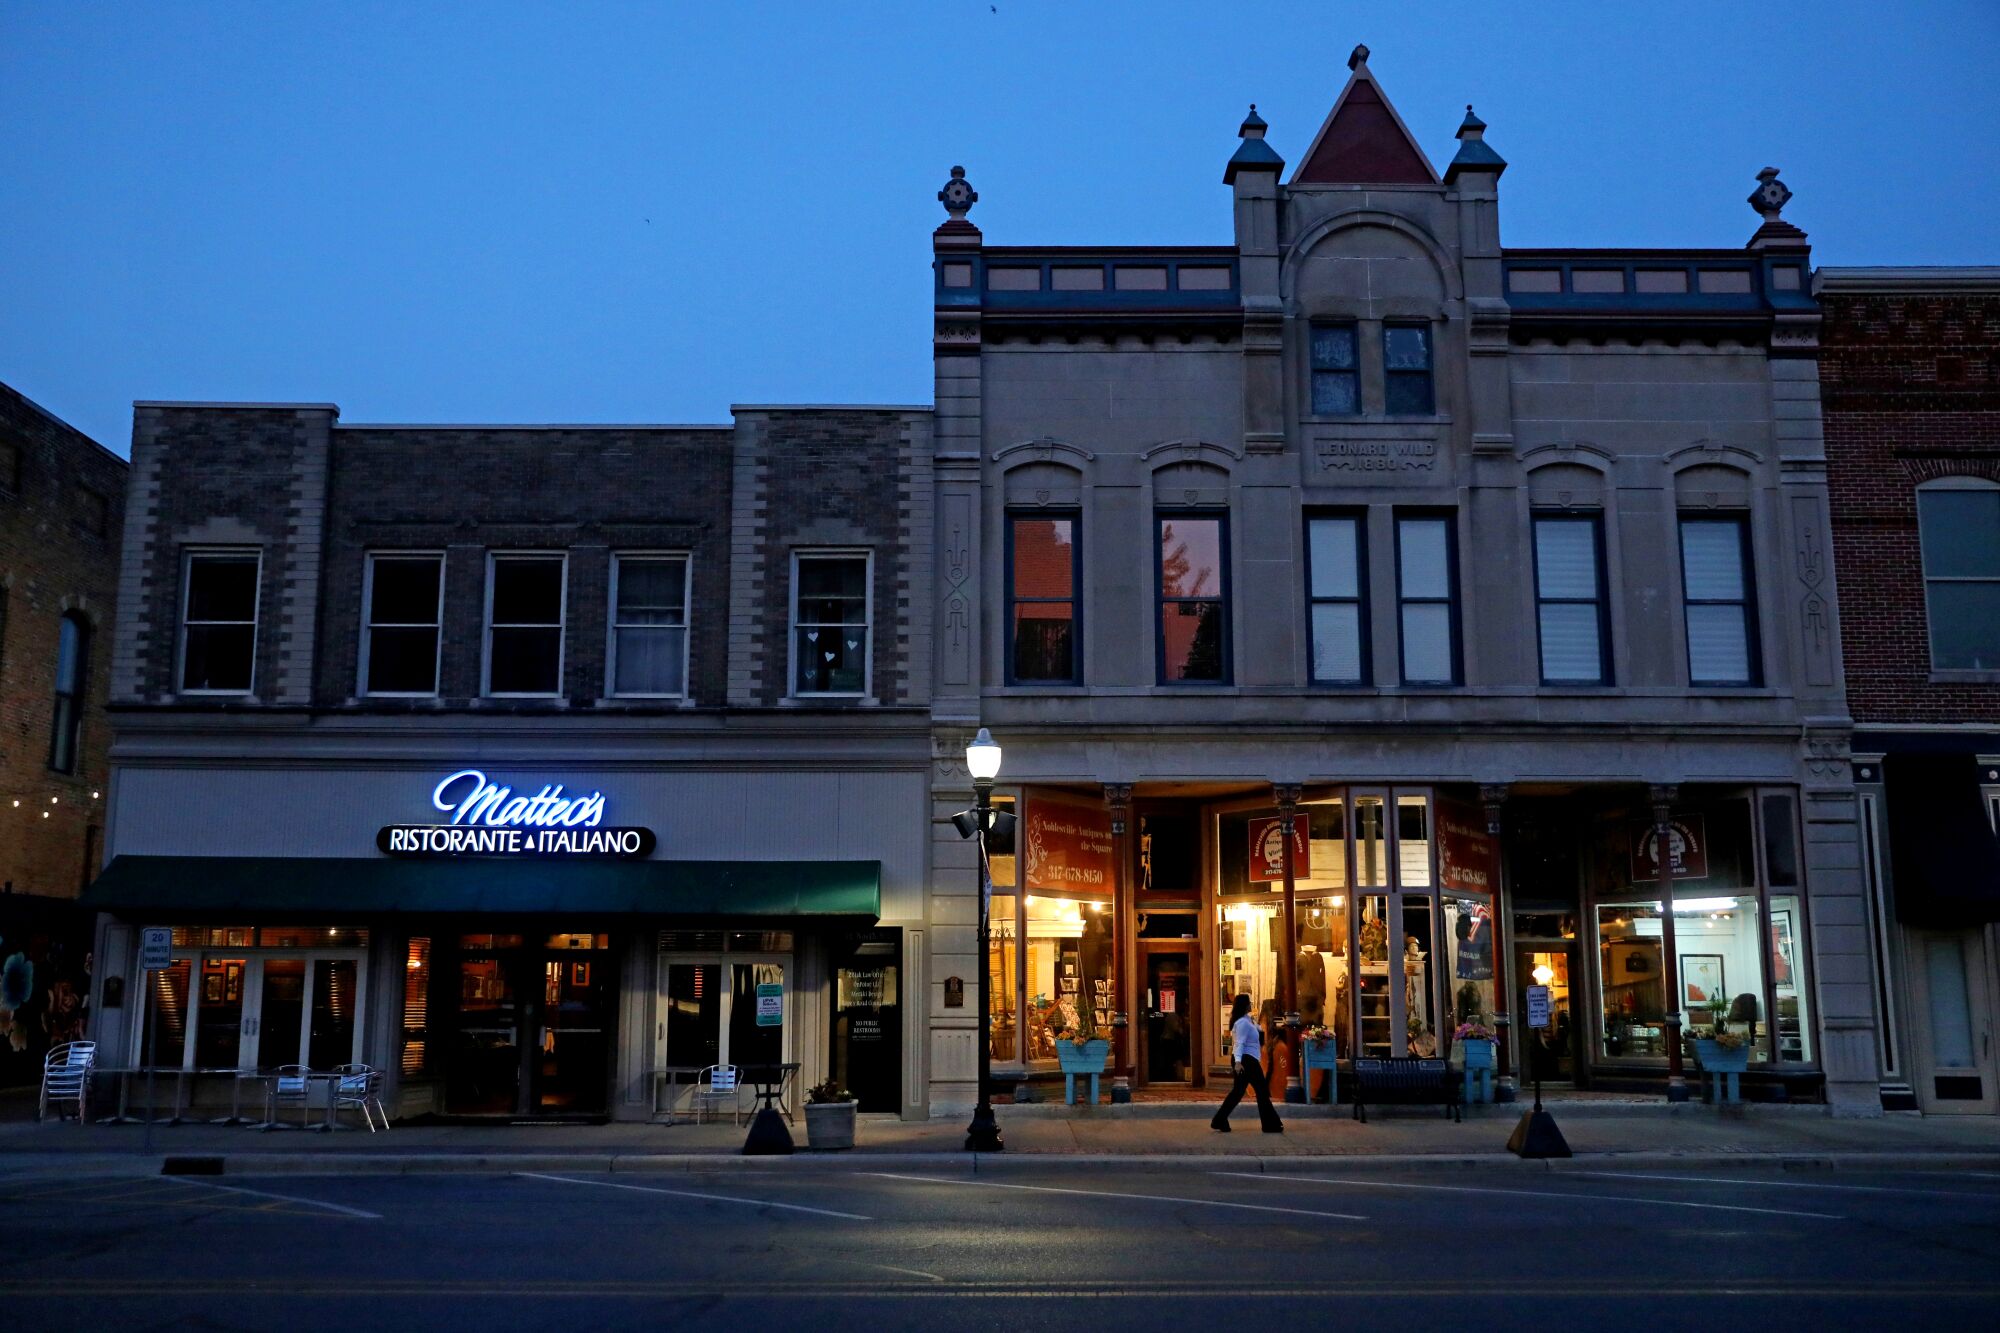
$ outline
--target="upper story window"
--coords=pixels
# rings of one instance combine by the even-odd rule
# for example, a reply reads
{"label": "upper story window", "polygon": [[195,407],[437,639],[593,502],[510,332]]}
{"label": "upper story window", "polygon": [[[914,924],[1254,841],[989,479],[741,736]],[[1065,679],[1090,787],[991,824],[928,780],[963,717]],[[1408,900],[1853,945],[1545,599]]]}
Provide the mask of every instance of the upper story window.
{"label": "upper story window", "polygon": [[487,592],[486,694],[500,696],[554,697],[561,695],[566,599],[566,555],[561,553],[491,554]]}
{"label": "upper story window", "polygon": [[870,659],[871,555],[866,552],[802,552],[795,555],[793,613],[794,693],[798,695],[863,696],[868,688]]}
{"label": "upper story window", "polygon": [[184,557],[180,689],[183,693],[243,694],[252,689],[257,631],[261,553],[254,550],[232,551],[191,551]]}
{"label": "upper story window", "polygon": [[1221,516],[1164,513],[1156,516],[1157,545],[1159,678],[1161,684],[1215,684],[1229,681],[1228,625],[1227,520]]}
{"label": "upper story window", "polygon": [[1950,478],[1923,486],[1917,497],[1932,669],[2000,671],[2000,484],[1973,478]]}
{"label": "upper story window", "polygon": [[1455,582],[1455,537],[1450,516],[1435,514],[1397,516],[1398,587],[1402,681],[1406,684],[1456,684],[1457,677]]}
{"label": "upper story window", "polygon": [[1364,520],[1360,515],[1314,515],[1307,519],[1309,558],[1308,592],[1311,648],[1311,679],[1315,684],[1358,685],[1367,683],[1367,615],[1363,547]]}
{"label": "upper story window", "polygon": [[428,696],[437,694],[441,635],[443,556],[430,553],[370,554],[364,576],[364,621],[360,668],[363,694],[379,696]]}
{"label": "upper story window", "polygon": [[1051,516],[1038,513],[1011,515],[1008,521],[1008,572],[1010,647],[1008,674],[1011,683],[1081,683],[1079,615],[1080,554],[1077,540],[1078,520],[1074,515]]}
{"label": "upper story window", "polygon": [[1610,678],[1603,571],[1601,518],[1597,515],[1545,514],[1534,516],[1534,562],[1541,673],[1543,684],[1607,684]]}
{"label": "upper story window", "polygon": [[72,610],[60,619],[49,763],[50,768],[61,773],[75,773],[78,762],[80,737],[89,666],[90,627],[82,615]]}
{"label": "upper story window", "polygon": [[1385,412],[1390,415],[1433,415],[1435,410],[1432,364],[1432,331],[1427,323],[1389,323],[1383,329]]}
{"label": "upper story window", "polygon": [[1680,522],[1689,677],[1691,685],[1755,685],[1760,677],[1747,516],[1683,517]]}
{"label": "upper story window", "polygon": [[615,554],[611,577],[610,693],[626,697],[684,697],[687,693],[690,560],[686,554]]}
{"label": "upper story window", "polygon": [[1361,411],[1359,379],[1357,325],[1349,323],[1316,323],[1312,325],[1310,346],[1312,412],[1316,415],[1358,415]]}

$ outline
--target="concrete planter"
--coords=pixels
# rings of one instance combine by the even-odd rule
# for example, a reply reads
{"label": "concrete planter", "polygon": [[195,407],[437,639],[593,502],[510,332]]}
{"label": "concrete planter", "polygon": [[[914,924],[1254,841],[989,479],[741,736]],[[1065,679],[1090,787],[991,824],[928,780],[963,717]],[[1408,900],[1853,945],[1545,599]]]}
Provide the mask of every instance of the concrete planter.
{"label": "concrete planter", "polygon": [[826,1151],[850,1149],[854,1147],[857,1103],[853,1101],[825,1103],[809,1103],[804,1107],[807,1126],[808,1148],[813,1151]]}

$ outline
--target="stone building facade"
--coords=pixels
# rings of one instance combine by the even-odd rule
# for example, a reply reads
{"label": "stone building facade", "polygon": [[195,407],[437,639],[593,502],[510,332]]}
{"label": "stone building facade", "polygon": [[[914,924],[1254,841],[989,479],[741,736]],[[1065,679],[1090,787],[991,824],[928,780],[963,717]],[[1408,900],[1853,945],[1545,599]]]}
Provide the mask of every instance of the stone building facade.
{"label": "stone building facade", "polygon": [[2000,270],[1989,268],[1825,268],[1815,276],[1823,317],[1821,373],[1835,553],[1840,575],[1844,648],[1872,925],[1880,964],[1876,978],[1885,1104],[1935,1113],[1994,1113],[2000,1102],[1992,1040],[2000,991],[2000,850],[1994,831],[2000,819]]}
{"label": "stone building facade", "polygon": [[[978,195],[955,169],[934,241],[937,486],[933,967],[994,988],[994,1066],[1032,1088],[1079,1025],[1110,1035],[1120,1087],[1203,1086],[1225,1069],[1227,1004],[1245,992],[1268,1022],[1320,1025],[1340,1057],[1447,1053],[1461,1024],[1499,1028],[1502,1087],[1527,1071],[1598,1087],[1679,1087],[1704,1053],[1748,1045],[1750,1096],[1825,1099],[1842,1113],[1879,1113],[1871,946],[1859,862],[1833,576],[1808,242],[1781,214],[1789,192],[1768,170],[1750,200],[1763,222],[1743,247],[1583,250],[1502,244],[1499,155],[1469,110],[1441,176],[1381,88],[1359,48],[1347,84],[1290,175],[1253,107],[1225,173],[1235,230],[1227,245],[1042,247],[991,243],[969,217]],[[959,745],[982,724],[1004,747],[1001,794],[1019,803],[1021,843],[994,860],[994,943],[979,965],[971,858],[943,816],[967,799]],[[936,1012],[932,1104],[970,1103],[978,1036],[967,1014]],[[1523,987],[1540,978],[1555,992],[1553,1026],[1523,1030]],[[1051,577],[1016,553],[1068,547],[1075,575]],[[1285,856],[1284,816],[1303,823]],[[1318,1089],[1291,1068],[1294,1097]]]}

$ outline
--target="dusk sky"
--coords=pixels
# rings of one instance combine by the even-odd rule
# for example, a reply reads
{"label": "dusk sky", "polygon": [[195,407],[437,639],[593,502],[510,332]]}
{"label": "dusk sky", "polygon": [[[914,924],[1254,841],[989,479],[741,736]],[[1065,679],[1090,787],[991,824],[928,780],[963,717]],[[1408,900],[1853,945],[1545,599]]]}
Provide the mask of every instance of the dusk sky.
{"label": "dusk sky", "polygon": [[1344,81],[1349,49],[1365,41],[1382,86],[1440,169],[1468,101],[1511,166],[1500,186],[1503,242],[1518,246],[1741,246],[1757,223],[1745,200],[1761,166],[1780,166],[1818,264],[2000,264],[1999,78],[2000,3],[1636,4],[1096,4],[1065,0],[941,0],[893,5],[81,4],[5,0],[0,18],[0,379],[124,454],[133,398],[336,402],[346,422],[726,422],[731,402],[929,402],[929,236],[949,167],[962,162],[982,198],[971,216],[992,243],[1229,243],[1231,196],[1220,180],[1246,106],[1256,101],[1277,150],[1295,166]]}

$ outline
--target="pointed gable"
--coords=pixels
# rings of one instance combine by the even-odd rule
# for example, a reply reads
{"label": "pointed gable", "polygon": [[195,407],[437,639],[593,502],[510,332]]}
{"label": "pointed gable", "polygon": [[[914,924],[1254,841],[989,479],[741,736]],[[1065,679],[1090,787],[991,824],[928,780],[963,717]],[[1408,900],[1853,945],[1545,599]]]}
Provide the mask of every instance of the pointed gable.
{"label": "pointed gable", "polygon": [[1367,66],[1368,48],[1359,45],[1348,63],[1353,72],[1290,184],[1355,184],[1438,185],[1438,176],[1391,104],[1385,99]]}

